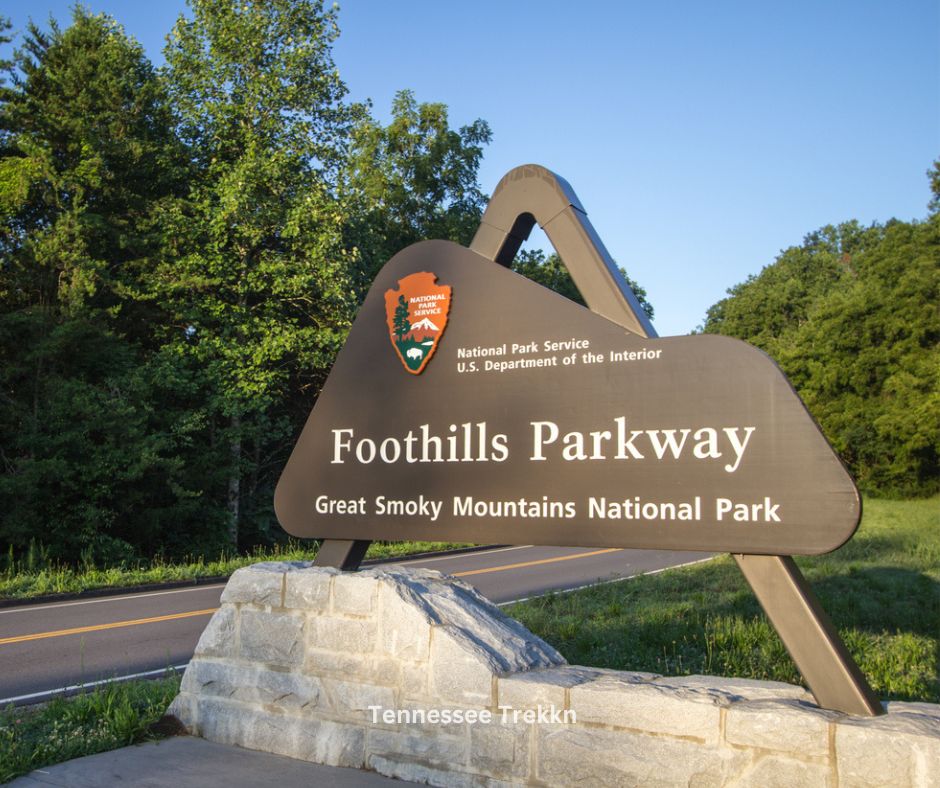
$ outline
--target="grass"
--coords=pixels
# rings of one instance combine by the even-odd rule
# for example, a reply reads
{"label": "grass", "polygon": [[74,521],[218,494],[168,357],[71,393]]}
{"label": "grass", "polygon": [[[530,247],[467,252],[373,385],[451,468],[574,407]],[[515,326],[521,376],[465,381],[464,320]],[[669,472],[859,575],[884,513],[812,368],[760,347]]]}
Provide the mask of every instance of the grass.
{"label": "grass", "polygon": [[[556,647],[573,664],[676,675],[705,674],[801,683],[799,673],[730,556],[722,556],[710,562],[567,594],[555,594],[510,606],[504,610]],[[866,500],[863,521],[855,537],[841,549],[824,556],[801,558],[797,561],[879,698],[940,703],[940,497],[916,501]]]}
{"label": "grass", "polygon": [[71,698],[59,698],[41,706],[27,707],[8,707],[0,712],[0,784],[38,768],[160,737],[150,729],[163,715],[170,702],[178,692],[180,679],[177,675],[158,680],[129,682],[105,685]]}
{"label": "grass", "polygon": [[[53,564],[43,559],[41,550],[33,550],[20,562],[8,556],[5,568],[0,574],[0,599],[27,599],[55,594],[74,593],[103,588],[121,588],[178,581],[194,581],[200,578],[225,577],[241,567],[262,561],[313,560],[317,551],[315,545],[292,542],[266,551],[258,550],[247,556],[222,556],[216,561],[207,561],[201,558],[187,562],[171,563],[156,560],[131,566],[99,568],[87,563],[80,568]],[[367,554],[366,559],[392,558],[416,553],[437,551],[469,546],[464,543],[438,542],[373,542]]]}

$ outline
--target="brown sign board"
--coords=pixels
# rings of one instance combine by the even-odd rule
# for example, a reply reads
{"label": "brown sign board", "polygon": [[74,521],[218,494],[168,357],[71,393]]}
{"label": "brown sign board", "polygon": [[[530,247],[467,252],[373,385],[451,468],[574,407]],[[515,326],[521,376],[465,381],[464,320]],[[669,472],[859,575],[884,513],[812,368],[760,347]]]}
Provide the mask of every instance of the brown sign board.
{"label": "brown sign board", "polygon": [[678,549],[772,555],[815,554],[833,550],[852,536],[860,517],[860,498],[852,481],[779,368],[764,353],[736,339],[710,335],[663,338],[643,338],[465,248],[446,241],[426,241],[403,250],[383,268],[370,291],[279,481],[274,504],[282,526],[294,536],[347,540],[421,540]]}

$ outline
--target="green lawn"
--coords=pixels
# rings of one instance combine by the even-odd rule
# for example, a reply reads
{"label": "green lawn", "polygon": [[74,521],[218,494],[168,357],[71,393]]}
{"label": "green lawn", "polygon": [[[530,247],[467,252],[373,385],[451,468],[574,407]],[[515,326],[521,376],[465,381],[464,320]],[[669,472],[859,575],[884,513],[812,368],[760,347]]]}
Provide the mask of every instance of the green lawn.
{"label": "green lawn", "polygon": [[[573,664],[676,675],[701,674],[744,677],[800,683],[799,674],[730,556],[721,556],[711,562],[567,594],[550,595],[504,609],[554,646]],[[872,686],[882,699],[940,701],[940,497],[914,501],[866,500],[861,528],[845,547],[827,555],[797,560]]]}

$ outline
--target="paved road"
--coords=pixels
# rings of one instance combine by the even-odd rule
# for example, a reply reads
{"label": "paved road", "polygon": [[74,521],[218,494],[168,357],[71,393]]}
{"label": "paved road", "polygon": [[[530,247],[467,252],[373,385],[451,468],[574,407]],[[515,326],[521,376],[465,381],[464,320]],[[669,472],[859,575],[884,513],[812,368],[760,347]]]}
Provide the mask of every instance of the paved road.
{"label": "paved road", "polygon": [[[66,687],[157,671],[186,664],[207,621],[218,605],[223,584],[0,609],[0,706],[12,701],[29,702],[46,699],[43,694]],[[702,553],[523,546],[405,561],[405,565],[427,567],[462,577],[495,602],[499,603],[653,571],[706,558]]]}

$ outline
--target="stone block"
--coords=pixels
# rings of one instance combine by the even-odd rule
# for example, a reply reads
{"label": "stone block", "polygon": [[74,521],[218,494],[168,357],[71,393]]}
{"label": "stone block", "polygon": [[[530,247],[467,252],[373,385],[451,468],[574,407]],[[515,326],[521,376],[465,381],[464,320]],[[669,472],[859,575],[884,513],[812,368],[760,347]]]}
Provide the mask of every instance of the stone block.
{"label": "stone block", "polygon": [[435,769],[424,764],[391,756],[367,755],[366,766],[382,775],[409,782],[447,788],[477,788],[485,783],[473,774],[459,773],[447,768]]}
{"label": "stone block", "polygon": [[624,674],[620,676],[606,675],[597,680],[577,685],[569,690],[570,707],[577,715],[578,722],[596,722],[619,727],[680,737],[692,737],[711,744],[717,743],[720,731],[721,706],[729,704],[729,696],[714,690],[678,688],[662,683],[652,683],[644,679],[642,674]]}
{"label": "stone block", "polygon": [[338,574],[338,570],[331,568],[310,567],[287,572],[285,580],[284,607],[312,612],[327,612],[329,608],[332,582],[334,576]]}
{"label": "stone block", "polygon": [[194,657],[235,657],[237,652],[236,637],[236,631],[237,611],[232,605],[223,605],[214,613],[202,634],[195,648]]}
{"label": "stone block", "polygon": [[326,704],[336,714],[345,718],[354,719],[361,725],[369,724],[372,718],[372,713],[369,709],[370,706],[377,706],[383,709],[396,707],[396,691],[390,687],[323,677],[322,681]]}
{"label": "stone block", "polygon": [[535,729],[533,725],[515,724],[504,724],[495,721],[489,724],[469,724],[471,761],[475,771],[504,780],[522,780],[528,776],[530,755],[529,739]]}
{"label": "stone block", "polygon": [[370,726],[365,743],[367,761],[373,756],[389,757],[396,759],[402,758],[430,766],[452,768],[458,771],[466,764],[468,756],[467,738],[463,736],[456,737],[443,734],[431,736],[417,732],[389,730]]}
{"label": "stone block", "polygon": [[[551,646],[527,630],[523,625],[507,616],[498,608],[465,583],[454,578],[443,578],[439,573],[426,571],[419,573],[404,569],[379,569],[370,571],[398,596],[401,604],[424,615],[428,624],[444,626],[465,649],[476,654],[477,659],[488,664],[493,672],[507,673],[565,664],[564,658]],[[394,600],[385,598],[390,608]]]}
{"label": "stone block", "polygon": [[750,762],[750,756],[745,753],[704,746],[693,742],[646,735],[633,732],[583,728],[579,726],[556,727],[539,730],[537,755],[536,778],[551,786],[582,786],[620,788],[624,786],[642,786],[646,788],[673,788],[677,786],[722,786]]}
{"label": "stone block", "polygon": [[662,681],[672,687],[683,688],[713,690],[745,700],[764,700],[785,699],[815,703],[813,695],[807,690],[798,686],[782,682],[757,680],[740,678],[728,678],[700,675],[693,676],[658,678],[654,682]]}
{"label": "stone block", "polygon": [[239,656],[244,660],[287,667],[302,664],[304,657],[304,617],[285,613],[270,613],[261,611],[243,610],[241,614],[240,629],[240,647]]}
{"label": "stone block", "polygon": [[380,649],[392,657],[416,661],[427,661],[429,657],[431,624],[428,616],[421,610],[409,605],[405,604],[394,588],[388,583],[382,582],[379,593],[380,627]]}
{"label": "stone block", "polygon": [[244,704],[228,702],[217,698],[201,698],[198,702],[198,734],[211,741],[263,751],[334,766],[361,767],[364,759],[364,733],[361,727],[291,715],[263,713]]}
{"label": "stone block", "polygon": [[319,704],[322,684],[319,678],[300,674],[268,670],[262,666],[205,660],[194,660],[187,668],[181,684],[181,691],[203,697],[218,697],[256,706],[266,706],[298,713],[311,710]]}
{"label": "stone block", "polygon": [[330,616],[314,616],[309,619],[309,630],[308,647],[325,651],[343,652],[358,655],[366,655],[374,652],[377,638],[377,623],[370,619],[361,619],[341,618]]}
{"label": "stone block", "polygon": [[406,699],[399,702],[396,711],[398,718],[392,726],[383,721],[386,727],[392,727],[403,732],[432,736],[442,735],[466,738],[469,728],[478,724],[485,724],[482,720],[482,715],[493,715],[492,710],[475,707],[460,706],[452,703],[444,704],[437,702],[430,703],[411,699]]}
{"label": "stone block", "polygon": [[400,686],[402,697],[422,699],[429,695],[429,664],[425,662],[421,663],[413,663],[401,661],[401,670]]}
{"label": "stone block", "polygon": [[284,577],[288,567],[285,563],[265,562],[238,569],[232,574],[221,595],[222,604],[250,604],[259,606],[278,607],[283,606],[283,597]]}
{"label": "stone block", "polygon": [[873,718],[845,717],[835,724],[835,749],[840,788],[860,788],[879,785],[909,785],[921,788],[937,788],[940,783],[940,705],[934,713],[910,709],[899,709],[897,704],[890,704],[891,710],[887,715]]}
{"label": "stone block", "polygon": [[401,687],[404,666],[393,659],[368,654],[360,655],[343,652],[338,653],[317,649],[308,649],[303,672],[334,677],[393,687]]}
{"label": "stone block", "polygon": [[510,707],[514,709],[533,709],[552,706],[561,709],[567,708],[567,692],[570,688],[599,678],[610,673],[610,671],[572,666],[543,669],[509,675],[498,679],[498,705]]}
{"label": "stone block", "polygon": [[336,613],[366,616],[375,612],[378,583],[375,577],[368,574],[352,573],[338,573],[333,580],[333,611]]}
{"label": "stone block", "polygon": [[361,726],[349,725],[326,720],[320,720],[310,724],[305,719],[298,719],[294,745],[294,754],[285,753],[292,757],[323,764],[354,768],[363,768],[365,761],[364,743],[365,733]]}
{"label": "stone block", "polygon": [[804,756],[826,758],[829,754],[829,723],[839,719],[844,715],[837,712],[825,710],[801,701],[791,700],[738,701],[729,707],[726,714],[725,731],[726,740],[731,744],[798,753]]}
{"label": "stone block", "polygon": [[770,755],[758,759],[744,770],[733,783],[736,788],[835,788],[832,779],[832,772],[828,766],[818,763],[812,763],[778,755]]}
{"label": "stone block", "polygon": [[197,715],[197,696],[187,692],[181,691],[174,699],[167,709],[166,714],[178,719],[187,731],[191,734],[197,733],[198,724]]}
{"label": "stone block", "polygon": [[434,627],[431,640],[430,688],[431,694],[443,701],[449,701],[464,705],[479,705],[488,707],[494,705],[494,671],[489,661],[481,658],[478,652],[464,647],[463,638],[458,641],[450,627]]}
{"label": "stone block", "polygon": [[362,655],[343,652],[336,652],[326,649],[308,648],[303,668],[304,672],[320,675],[334,674],[351,677],[366,676],[370,675],[370,666],[371,662],[368,654]]}
{"label": "stone block", "polygon": [[368,682],[401,689],[403,675],[405,666],[396,660],[379,656],[369,658],[367,672],[360,677]]}
{"label": "stone block", "polygon": [[889,718],[892,719],[903,717],[917,716],[926,717],[928,721],[933,720],[940,726],[940,704],[921,702],[890,701],[883,704]]}

